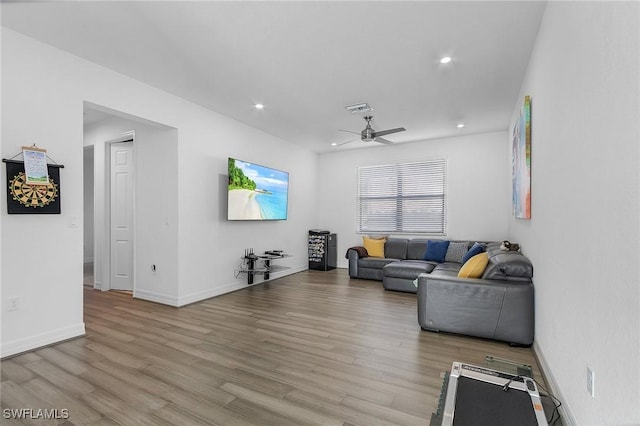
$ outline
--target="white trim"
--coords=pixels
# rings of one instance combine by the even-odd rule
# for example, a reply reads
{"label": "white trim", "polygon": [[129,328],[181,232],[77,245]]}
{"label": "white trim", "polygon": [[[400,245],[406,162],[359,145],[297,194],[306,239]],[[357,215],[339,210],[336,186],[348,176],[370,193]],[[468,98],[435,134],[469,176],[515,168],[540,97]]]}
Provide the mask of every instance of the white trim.
{"label": "white trim", "polygon": [[99,290],[104,291],[102,288],[102,282],[97,280],[95,280],[95,274],[94,276],[94,289],[95,289]]}
{"label": "white trim", "polygon": [[577,424],[574,417],[571,412],[570,408],[552,371],[543,354],[542,350],[535,340],[532,348],[537,359],[540,367],[542,370],[548,386],[548,389],[562,404],[558,410],[562,420],[562,424],[566,426],[576,426]]}
{"label": "white trim", "polygon": [[243,281],[230,283],[217,288],[191,294],[179,298],[180,306],[182,306],[193,303],[224,294],[246,288],[270,282],[276,279],[297,273],[308,269],[308,265],[305,265],[271,273],[268,281],[260,281],[250,285],[246,284],[246,275],[242,275]]}
{"label": "white trim", "polygon": [[179,307],[178,302],[178,298],[172,295],[150,291],[144,290],[138,290],[134,289],[133,293],[133,297],[139,299],[153,302],[175,307]]}
{"label": "white trim", "polygon": [[41,347],[49,345],[73,338],[85,335],[85,328],[84,321],[80,323],[27,337],[24,337],[7,342],[2,345],[0,356],[2,358],[20,353],[37,349]]}
{"label": "white trim", "polygon": [[262,281],[249,285],[246,282],[246,275],[244,280],[230,283],[206,290],[193,293],[185,296],[177,297],[170,295],[143,290],[134,290],[133,297],[136,298],[163,304],[175,307],[180,307],[184,306],[224,294],[256,285],[263,284],[279,278],[301,272],[308,269],[308,265],[288,269],[285,271],[280,271],[272,273],[270,279],[266,281]]}

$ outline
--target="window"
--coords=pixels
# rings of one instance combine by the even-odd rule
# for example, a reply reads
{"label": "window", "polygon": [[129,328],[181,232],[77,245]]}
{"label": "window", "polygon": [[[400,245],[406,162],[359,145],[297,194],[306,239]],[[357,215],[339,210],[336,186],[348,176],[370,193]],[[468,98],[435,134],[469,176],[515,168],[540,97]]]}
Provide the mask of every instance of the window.
{"label": "window", "polygon": [[446,234],[446,159],[436,159],[423,162],[375,166],[358,167],[358,233],[419,233]]}

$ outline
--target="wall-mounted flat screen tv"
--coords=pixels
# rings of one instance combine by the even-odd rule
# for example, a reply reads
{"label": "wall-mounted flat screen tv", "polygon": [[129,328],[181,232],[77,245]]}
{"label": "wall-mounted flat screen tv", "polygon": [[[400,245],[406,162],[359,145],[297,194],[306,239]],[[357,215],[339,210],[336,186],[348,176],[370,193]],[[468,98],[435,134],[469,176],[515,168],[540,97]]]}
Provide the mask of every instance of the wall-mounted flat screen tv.
{"label": "wall-mounted flat screen tv", "polygon": [[228,220],[287,220],[288,198],[289,174],[286,172],[248,162],[232,158],[228,158]]}

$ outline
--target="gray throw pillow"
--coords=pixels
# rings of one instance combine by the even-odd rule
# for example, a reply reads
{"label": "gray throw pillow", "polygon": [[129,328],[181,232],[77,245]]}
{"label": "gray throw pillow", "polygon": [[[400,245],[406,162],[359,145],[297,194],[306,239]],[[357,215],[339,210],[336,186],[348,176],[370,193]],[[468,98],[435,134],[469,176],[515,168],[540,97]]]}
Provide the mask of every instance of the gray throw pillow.
{"label": "gray throw pillow", "polygon": [[469,242],[450,242],[445,256],[445,262],[452,262],[463,263],[462,260],[467,251],[469,246]]}

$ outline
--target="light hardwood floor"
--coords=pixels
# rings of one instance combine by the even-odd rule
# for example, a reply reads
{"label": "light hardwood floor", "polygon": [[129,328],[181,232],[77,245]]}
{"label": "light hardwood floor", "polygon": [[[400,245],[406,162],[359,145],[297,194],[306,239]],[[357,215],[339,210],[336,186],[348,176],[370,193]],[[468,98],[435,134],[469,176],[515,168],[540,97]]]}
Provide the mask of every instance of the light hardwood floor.
{"label": "light hardwood floor", "polygon": [[[124,293],[96,291],[85,287],[85,319],[87,336],[1,361],[1,408],[68,409],[70,419],[53,421],[33,420],[30,424],[159,425],[428,425],[431,413],[435,411],[442,382],[441,375],[456,360],[483,366],[486,354],[533,365],[536,380],[543,382],[531,349],[509,347],[506,343],[421,331],[416,320],[416,295],[384,291],[380,282],[349,279],[345,269],[324,272],[306,271],[177,309],[134,299]],[[20,423],[0,417],[2,425]]]}

